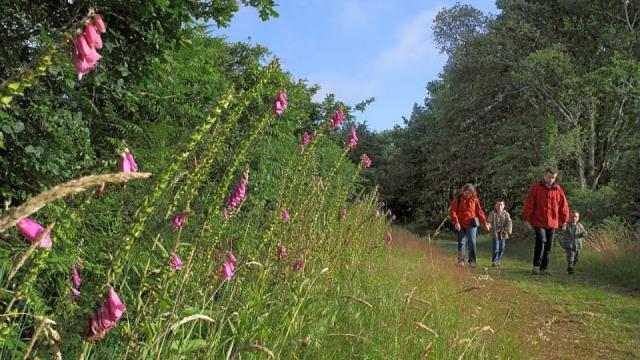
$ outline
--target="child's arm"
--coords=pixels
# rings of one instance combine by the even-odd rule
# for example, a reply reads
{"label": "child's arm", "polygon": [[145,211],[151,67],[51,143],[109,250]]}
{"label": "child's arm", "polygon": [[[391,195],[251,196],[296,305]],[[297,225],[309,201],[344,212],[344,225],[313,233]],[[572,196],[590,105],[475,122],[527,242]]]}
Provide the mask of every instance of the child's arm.
{"label": "child's arm", "polygon": [[576,238],[582,238],[586,237],[587,233],[587,232],[584,227],[581,223],[578,223],[577,229]]}
{"label": "child's arm", "polygon": [[510,216],[508,212],[506,213],[507,217],[507,232],[510,236],[512,233],[512,221]]}

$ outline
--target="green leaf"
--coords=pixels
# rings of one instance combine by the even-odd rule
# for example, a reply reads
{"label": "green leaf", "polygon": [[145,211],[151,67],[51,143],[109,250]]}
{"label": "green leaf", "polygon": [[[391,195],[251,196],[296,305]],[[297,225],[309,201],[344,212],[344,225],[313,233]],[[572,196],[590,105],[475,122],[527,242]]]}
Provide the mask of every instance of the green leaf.
{"label": "green leaf", "polygon": [[20,83],[18,82],[12,82],[8,84],[7,87],[10,91],[12,93],[14,93],[18,91],[20,87]]}
{"label": "green leaf", "polygon": [[185,352],[188,353],[198,351],[207,347],[209,343],[209,341],[202,339],[196,339],[188,342],[186,348]]}

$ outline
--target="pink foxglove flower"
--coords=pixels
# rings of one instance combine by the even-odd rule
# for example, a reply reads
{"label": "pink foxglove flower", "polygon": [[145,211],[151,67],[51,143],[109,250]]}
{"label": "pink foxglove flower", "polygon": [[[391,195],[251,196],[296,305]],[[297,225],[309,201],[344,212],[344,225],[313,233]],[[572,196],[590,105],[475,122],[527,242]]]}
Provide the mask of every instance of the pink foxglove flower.
{"label": "pink foxglove flower", "polygon": [[224,220],[228,220],[229,219],[229,215],[227,209],[225,209],[227,208],[223,209],[223,218]]}
{"label": "pink foxglove flower", "polygon": [[138,166],[132,154],[128,148],[125,148],[125,153],[128,163],[129,161],[130,167],[132,172],[137,172],[138,170]]}
{"label": "pink foxglove flower", "polygon": [[127,158],[126,153],[122,153],[120,162],[119,167],[120,172],[124,172],[127,173],[132,171],[131,166]]}
{"label": "pink foxglove flower", "polygon": [[188,216],[187,213],[183,212],[174,217],[172,224],[172,226],[175,230],[176,229],[180,228],[187,219]]}
{"label": "pink foxglove flower", "polygon": [[76,37],[76,45],[77,53],[82,56],[87,65],[93,68],[102,57],[95,48],[90,45],[86,38],[84,34],[78,34]]}
{"label": "pink foxglove flower", "polygon": [[245,172],[238,186],[233,194],[228,198],[227,204],[229,208],[236,208],[242,203],[245,198],[246,194],[246,189],[248,182],[248,172]]}
{"label": "pink foxglove flower", "polygon": [[296,271],[298,272],[303,270],[304,266],[304,264],[302,260],[297,260],[293,267],[294,271]]}
{"label": "pink foxglove flower", "polygon": [[78,53],[86,59],[92,58],[96,55],[93,54],[92,48],[88,43],[86,39],[82,34],[78,34],[76,37],[76,47],[78,51]]}
{"label": "pink foxglove flower", "polygon": [[385,240],[385,241],[386,244],[390,244],[393,240],[392,234],[391,233],[387,233]]}
{"label": "pink foxglove flower", "polygon": [[287,248],[285,246],[281,245],[278,250],[278,260],[282,260],[287,256],[288,252]]}
{"label": "pink foxglove flower", "polygon": [[233,253],[231,251],[227,251],[226,256],[227,257],[227,261],[232,263],[235,264],[237,260]]}
{"label": "pink foxglove flower", "polygon": [[171,255],[171,266],[172,270],[177,271],[182,270],[183,266],[183,263],[179,256],[174,252]]}
{"label": "pink foxglove flower", "polygon": [[362,154],[360,158],[361,159],[361,163],[363,167],[364,168],[368,168],[372,165],[372,161],[370,159],[366,154]]}
{"label": "pink foxglove flower", "polygon": [[311,141],[312,140],[312,136],[305,132],[303,136],[302,143],[303,146],[307,146]]}
{"label": "pink foxglove flower", "polygon": [[89,328],[88,340],[98,339],[103,338],[110,329],[115,326],[118,321],[126,310],[126,306],[120,299],[115,291],[111,287],[107,299],[100,307],[97,312],[92,315]]}
{"label": "pink foxglove flower", "polygon": [[303,153],[307,145],[311,142],[312,138],[312,136],[305,132],[302,139],[301,146],[301,147]]}
{"label": "pink foxglove flower", "polygon": [[[32,242],[35,242],[40,234],[42,234],[46,229],[35,221],[30,218],[26,217],[17,222],[16,226],[19,232],[25,237]],[[51,234],[47,234],[41,241],[38,247],[43,248],[51,248],[52,242],[50,235]]]}
{"label": "pink foxglove flower", "polygon": [[79,294],[81,294],[79,290],[75,288],[72,288],[71,291],[72,294],[77,297],[81,295]]}
{"label": "pink foxglove flower", "polygon": [[96,50],[102,48],[102,40],[99,33],[104,33],[105,29],[102,19],[98,14],[94,18],[95,24],[89,22],[85,27],[85,31],[76,35],[75,40],[75,47],[73,57],[74,65],[78,74],[78,80],[81,80],[84,75],[91,71],[102,58],[102,57]]}
{"label": "pink foxglove flower", "polygon": [[285,208],[281,208],[281,214],[282,220],[283,222],[287,222],[290,218],[290,216],[286,209]]}
{"label": "pink foxglove flower", "polygon": [[73,59],[74,65],[78,74],[78,80],[81,80],[83,76],[90,72],[93,68],[95,64],[92,65],[86,62],[84,57],[81,55],[76,51]]}
{"label": "pink foxglove flower", "polygon": [[344,220],[346,218],[347,214],[347,213],[346,209],[342,209],[340,212],[340,219]]}
{"label": "pink foxglove flower", "polygon": [[335,130],[344,120],[344,114],[342,108],[338,108],[334,114],[331,124],[331,128]]}
{"label": "pink foxglove flower", "polygon": [[90,46],[96,49],[101,49],[103,44],[101,38],[101,37],[96,30],[95,26],[93,23],[89,22],[85,27],[85,31],[84,35],[89,46]]}
{"label": "pink foxglove flower", "polygon": [[358,142],[358,138],[356,134],[356,129],[353,127],[352,126],[350,133],[349,145],[352,149],[355,148]]}
{"label": "pink foxglove flower", "polygon": [[281,115],[287,107],[288,105],[286,94],[286,92],[284,89],[279,91],[277,98],[274,103],[274,109],[273,107],[274,114]]}
{"label": "pink foxglove flower", "polygon": [[72,279],[73,287],[77,289],[79,289],[79,288],[81,284],[81,279],[79,276],[76,266],[73,266],[72,269]]}
{"label": "pink foxglove flower", "polygon": [[234,274],[235,269],[233,263],[229,261],[227,261],[223,266],[220,273],[220,276],[224,279],[228,280],[232,278]]}
{"label": "pink foxglove flower", "polygon": [[98,31],[98,32],[103,33],[106,31],[106,28],[102,18],[100,15],[96,14],[94,17],[95,26]]}

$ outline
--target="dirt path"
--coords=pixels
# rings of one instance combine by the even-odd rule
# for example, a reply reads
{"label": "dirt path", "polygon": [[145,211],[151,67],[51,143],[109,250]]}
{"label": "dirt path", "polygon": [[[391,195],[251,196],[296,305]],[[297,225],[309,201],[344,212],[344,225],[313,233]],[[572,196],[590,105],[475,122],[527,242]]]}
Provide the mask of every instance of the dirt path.
{"label": "dirt path", "polygon": [[[621,342],[615,338],[616,329],[607,327],[611,318],[602,314],[587,302],[581,306],[565,306],[559,301],[546,301],[536,289],[544,288],[549,280],[542,276],[529,275],[525,270],[507,272],[504,268],[481,267],[476,269],[456,267],[454,252],[450,244],[432,247],[435,267],[448,273],[460,284],[460,289],[457,293],[445,294],[441,301],[460,303],[460,310],[471,326],[488,327],[486,331],[504,334],[513,334],[506,336],[521,350],[521,354],[514,354],[514,358],[541,359],[600,359],[605,358],[626,359],[640,356],[637,349],[631,349],[628,342]],[[426,239],[419,240],[408,238],[401,239],[403,245],[419,251],[429,252],[429,247]],[[497,339],[493,342],[491,337],[485,337],[486,348],[500,349],[501,345]]]}

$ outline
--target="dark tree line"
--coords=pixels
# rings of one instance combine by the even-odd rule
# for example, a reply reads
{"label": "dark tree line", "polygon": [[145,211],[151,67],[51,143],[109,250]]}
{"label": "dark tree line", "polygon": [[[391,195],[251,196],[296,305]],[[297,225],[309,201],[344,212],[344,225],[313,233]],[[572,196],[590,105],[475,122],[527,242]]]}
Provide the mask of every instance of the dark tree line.
{"label": "dark tree line", "polygon": [[506,200],[511,210],[518,212],[529,185],[540,177],[545,167],[556,164],[562,171],[560,180],[569,193],[573,206],[586,212],[592,223],[614,213],[634,223],[640,218],[640,195],[636,189],[640,170],[639,101],[640,3],[625,1],[528,1],[498,1],[499,16],[488,16],[470,6],[458,4],[439,13],[433,24],[434,36],[441,50],[450,56],[438,80],[428,83],[425,103],[415,106],[405,126],[371,136],[379,155],[372,181],[381,184],[382,198],[404,221],[423,227],[435,226],[445,217],[449,201],[457,189],[465,182],[473,182],[478,186],[484,207],[489,208],[498,197]]}

